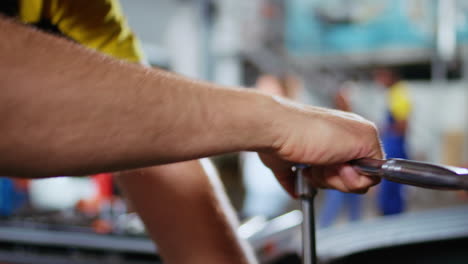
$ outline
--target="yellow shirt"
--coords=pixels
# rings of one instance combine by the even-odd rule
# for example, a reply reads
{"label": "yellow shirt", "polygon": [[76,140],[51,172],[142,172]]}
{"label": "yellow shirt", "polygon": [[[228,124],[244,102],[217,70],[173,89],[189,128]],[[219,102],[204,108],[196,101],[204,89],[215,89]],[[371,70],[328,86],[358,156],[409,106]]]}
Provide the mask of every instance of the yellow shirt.
{"label": "yellow shirt", "polygon": [[404,83],[400,81],[392,86],[389,91],[389,98],[388,96],[389,101],[390,111],[393,117],[397,121],[402,121],[408,119],[411,111],[411,104],[409,98],[408,92]]}
{"label": "yellow shirt", "polygon": [[71,39],[83,45],[114,57],[134,62],[142,62],[144,58],[140,45],[137,39],[126,22],[118,0],[19,0],[19,19],[25,23],[37,23],[41,21],[46,20],[58,28],[61,33]]}

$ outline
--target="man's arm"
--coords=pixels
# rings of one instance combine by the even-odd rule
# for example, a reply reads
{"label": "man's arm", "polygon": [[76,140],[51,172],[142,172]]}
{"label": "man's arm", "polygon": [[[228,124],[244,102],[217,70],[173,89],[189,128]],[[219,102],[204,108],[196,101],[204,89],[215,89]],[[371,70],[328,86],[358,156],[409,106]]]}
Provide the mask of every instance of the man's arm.
{"label": "man's arm", "polygon": [[0,152],[5,153],[0,161],[0,173],[4,175],[34,177],[58,175],[80,175],[104,171],[120,170],[181,161],[241,150],[252,150],[262,152],[263,161],[271,168],[280,182],[291,194],[293,189],[292,164],[301,163],[319,166],[321,174],[307,175],[316,180],[320,178],[319,186],[335,188],[345,191],[364,191],[378,181],[356,173],[346,162],[353,159],[366,157],[381,158],[382,154],[375,126],[357,115],[315,107],[309,107],[255,92],[228,88],[204,82],[195,81],[162,71],[114,60],[81,47],[71,42],[53,37],[0,18],[0,105],[1,124]]}
{"label": "man's arm", "polygon": [[256,263],[253,253],[246,243],[238,237],[236,233],[237,221],[235,213],[229,203],[217,175],[204,170],[199,161],[185,162],[159,166],[120,173],[118,180],[125,194],[130,200],[133,206],[142,218],[151,236],[158,246],[159,252],[167,263],[175,264],[194,263],[207,264],[211,263],[238,264]]}
{"label": "man's arm", "polygon": [[[235,89],[220,89],[216,85],[191,80],[163,71],[118,61],[89,50],[67,41],[0,19],[0,86],[2,90],[0,101],[1,130],[0,149],[9,156],[1,159],[0,166],[2,175],[49,176],[60,174],[75,175],[106,169],[117,170],[191,159],[246,148],[267,147],[268,135],[256,136],[253,130],[262,130],[272,122],[267,120],[259,122],[258,116],[267,111],[260,108],[267,106],[266,97]],[[254,105],[261,111],[252,116],[245,107]]]}

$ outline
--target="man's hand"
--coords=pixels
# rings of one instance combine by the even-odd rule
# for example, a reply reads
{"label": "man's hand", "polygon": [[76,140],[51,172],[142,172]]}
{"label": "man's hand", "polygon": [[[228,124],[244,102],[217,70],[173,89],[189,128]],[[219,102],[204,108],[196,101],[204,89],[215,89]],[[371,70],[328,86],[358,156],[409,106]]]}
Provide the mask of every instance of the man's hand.
{"label": "man's hand", "polygon": [[249,150],[255,150],[263,153],[263,159],[273,170],[282,184],[292,193],[293,181],[291,165],[298,163],[314,165],[307,173],[314,184],[321,187],[332,187],[340,190],[360,192],[375,184],[376,180],[359,176],[345,163],[350,160],[365,157],[382,158],[376,131],[372,124],[354,115],[337,111],[303,106],[245,89],[234,89],[191,79],[160,70],[114,60],[79,46],[72,42],[33,30],[0,17],[0,37],[10,41],[0,42],[0,86],[2,90],[0,98],[0,132],[0,152],[10,154],[0,159],[0,173],[4,175],[30,177],[46,177],[54,175],[82,175],[131,169],[191,160],[225,153]]}
{"label": "man's hand", "polygon": [[379,159],[383,158],[383,154],[379,139],[377,130],[374,124],[355,114],[334,110],[300,105],[284,99],[276,99],[282,109],[282,114],[275,116],[275,123],[272,127],[277,131],[273,151],[260,152],[261,159],[274,173],[278,180],[289,193],[294,196],[294,177],[292,169],[293,164],[306,164],[312,166],[304,171],[310,183],[316,187],[323,188],[332,188],[347,192],[364,193],[372,186],[378,183],[379,179],[358,174],[347,162],[351,160],[365,157]]}

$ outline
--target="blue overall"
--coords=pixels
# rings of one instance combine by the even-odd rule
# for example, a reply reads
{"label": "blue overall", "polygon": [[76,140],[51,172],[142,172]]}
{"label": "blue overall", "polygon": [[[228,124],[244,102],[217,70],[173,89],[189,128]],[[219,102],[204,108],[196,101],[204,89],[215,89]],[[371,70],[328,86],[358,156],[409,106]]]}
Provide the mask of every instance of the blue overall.
{"label": "blue overall", "polygon": [[360,220],[361,216],[361,196],[357,194],[349,193],[344,193],[340,191],[336,190],[326,190],[324,203],[322,208],[320,212],[319,221],[319,227],[324,228],[334,225],[333,224],[343,210],[348,210],[348,221],[356,221]]}
{"label": "blue overall", "polygon": [[[378,204],[380,211],[383,215],[389,215],[401,213],[405,207],[405,203],[403,195],[403,185],[398,183],[388,181],[384,179],[380,185],[380,189],[378,195]],[[408,157],[405,147],[406,143],[405,136],[398,133],[391,128],[395,124],[395,120],[389,110],[386,119],[386,124],[381,136],[383,147],[388,158],[396,158],[407,159]]]}

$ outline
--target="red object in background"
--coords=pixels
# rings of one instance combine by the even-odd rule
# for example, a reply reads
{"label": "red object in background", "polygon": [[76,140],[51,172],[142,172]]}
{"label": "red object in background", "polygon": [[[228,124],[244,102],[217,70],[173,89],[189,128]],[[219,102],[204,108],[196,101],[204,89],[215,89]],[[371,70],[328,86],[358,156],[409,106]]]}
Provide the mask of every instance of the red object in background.
{"label": "red object in background", "polygon": [[[113,200],[113,195],[114,191],[113,186],[113,178],[112,173],[99,173],[101,174],[90,175],[96,187],[96,192],[95,196],[89,199],[82,199],[76,203],[75,208],[80,212],[90,217],[98,217],[99,219],[106,215],[109,205]],[[98,221],[92,225],[96,232],[101,233],[107,233],[108,228],[106,224]]]}
{"label": "red object in background", "polygon": [[273,256],[278,250],[277,246],[275,241],[267,241],[263,247],[262,250],[264,255],[267,256]]}
{"label": "red object in background", "polygon": [[108,221],[101,219],[96,219],[96,220],[92,222],[91,226],[94,231],[95,232],[99,234],[107,234],[112,233],[113,228],[111,223]]}
{"label": "red object in background", "polygon": [[28,179],[13,179],[14,183],[15,183],[15,187],[19,190],[27,192],[29,188],[30,180]]}
{"label": "red object in background", "polygon": [[92,176],[93,179],[97,187],[97,198],[100,200],[111,200],[111,199],[113,195],[113,183],[112,174],[110,173],[99,173],[101,174],[96,174]]}

